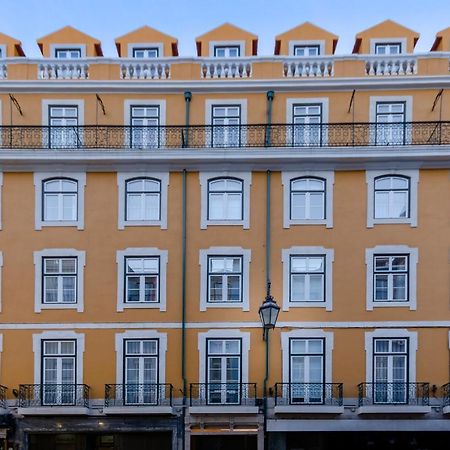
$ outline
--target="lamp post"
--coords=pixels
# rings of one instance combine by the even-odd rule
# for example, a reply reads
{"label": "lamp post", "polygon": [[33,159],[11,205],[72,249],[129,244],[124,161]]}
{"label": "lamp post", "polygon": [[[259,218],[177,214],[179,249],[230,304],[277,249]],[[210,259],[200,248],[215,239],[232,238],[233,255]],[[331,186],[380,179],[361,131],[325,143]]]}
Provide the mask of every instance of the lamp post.
{"label": "lamp post", "polygon": [[263,330],[263,338],[266,344],[265,355],[265,374],[263,390],[264,398],[263,397],[264,429],[264,448],[268,449],[267,434],[267,384],[269,376],[269,331],[275,327],[280,308],[276,303],[270,292],[271,282],[267,281],[267,291],[265,299],[259,309],[259,314]]}

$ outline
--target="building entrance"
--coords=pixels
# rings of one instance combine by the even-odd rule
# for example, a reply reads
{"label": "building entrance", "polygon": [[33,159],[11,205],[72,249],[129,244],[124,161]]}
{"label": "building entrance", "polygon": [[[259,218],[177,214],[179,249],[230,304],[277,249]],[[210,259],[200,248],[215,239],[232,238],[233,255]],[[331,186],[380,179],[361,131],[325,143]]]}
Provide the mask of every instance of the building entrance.
{"label": "building entrance", "polygon": [[257,450],[257,436],[253,435],[228,436],[222,435],[220,436],[192,436],[191,441],[191,450]]}

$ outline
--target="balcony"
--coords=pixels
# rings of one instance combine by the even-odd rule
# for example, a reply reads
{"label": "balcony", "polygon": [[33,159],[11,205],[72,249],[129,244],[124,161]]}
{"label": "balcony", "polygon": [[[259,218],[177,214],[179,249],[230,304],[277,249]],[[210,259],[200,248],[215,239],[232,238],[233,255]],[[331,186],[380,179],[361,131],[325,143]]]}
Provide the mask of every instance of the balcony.
{"label": "balcony", "polygon": [[190,408],[189,410],[191,414],[257,414],[259,409],[256,405],[256,383],[194,383],[190,385]]}
{"label": "balcony", "polygon": [[105,395],[104,414],[172,414],[173,386],[170,384],[105,384]]}
{"label": "balcony", "polygon": [[37,78],[40,80],[84,80],[89,79],[89,65],[86,61],[82,61],[54,60],[46,60],[46,61],[38,64],[38,73]]}
{"label": "balcony", "polygon": [[302,149],[370,147],[400,148],[410,146],[435,146],[450,145],[450,122],[438,121],[434,122],[416,122],[381,124],[377,123],[335,123],[308,125],[287,124],[223,125],[163,126],[137,126],[107,125],[63,126],[0,126],[0,149],[51,149],[62,150],[85,149],[121,149],[144,150],[190,148],[209,148],[226,149],[249,148],[295,148]]}
{"label": "balcony", "polygon": [[6,397],[7,387],[0,385],[0,412],[1,414],[1,410],[5,410],[7,407],[7,401]]}
{"label": "balcony", "polygon": [[19,397],[18,408],[19,414],[28,415],[81,415],[89,413],[89,386],[82,384],[25,384],[19,386]]}
{"label": "balcony", "polygon": [[217,58],[211,58],[203,61],[201,64],[201,73],[200,75],[202,79],[231,79],[252,78],[252,59],[234,58],[219,59]]}
{"label": "balcony", "polygon": [[379,383],[360,383],[358,386],[358,414],[424,414],[431,411],[429,404],[429,383],[405,383],[401,382],[387,383],[381,382]]}
{"label": "balcony", "polygon": [[131,59],[120,64],[120,79],[125,80],[166,80],[171,78],[171,63],[157,60],[141,60]]}
{"label": "balcony", "polygon": [[343,383],[275,383],[275,414],[295,413],[300,414],[340,414],[344,412],[343,401]]}
{"label": "balcony", "polygon": [[334,59],[330,57],[290,57],[292,58],[285,59],[283,63],[283,76],[289,78],[319,78],[334,77]]}
{"label": "balcony", "polygon": [[450,414],[450,383],[446,383],[442,388],[443,394],[443,414]]}

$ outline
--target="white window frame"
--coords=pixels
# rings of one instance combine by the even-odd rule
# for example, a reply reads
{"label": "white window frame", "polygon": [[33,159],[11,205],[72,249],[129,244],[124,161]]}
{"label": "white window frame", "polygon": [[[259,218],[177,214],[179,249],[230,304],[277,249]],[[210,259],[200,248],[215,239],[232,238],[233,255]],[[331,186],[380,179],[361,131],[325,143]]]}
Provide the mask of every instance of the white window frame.
{"label": "white window frame", "polygon": [[128,45],[127,52],[128,58],[133,58],[139,61],[140,60],[147,60],[147,58],[137,58],[133,57],[133,51],[136,50],[148,48],[153,48],[158,49],[158,57],[156,58],[151,58],[151,60],[156,60],[162,57],[164,57],[164,44],[162,43],[155,43],[151,42],[153,43],[129,43]]}
{"label": "white window frame", "polygon": [[[290,40],[288,44],[289,51],[289,55],[291,56],[295,56],[294,53],[295,47],[300,46],[319,46],[319,55],[318,57],[322,56],[325,54],[325,40]],[[318,56],[306,56],[302,57],[298,56],[300,58],[318,58],[316,57]]]}
{"label": "white window frame", "polygon": [[[418,217],[418,195],[419,169],[415,170],[388,170],[384,171],[376,170],[370,170],[366,171],[367,195],[367,228],[372,228],[376,224],[410,224],[411,227],[417,227]],[[410,217],[402,218],[375,218],[374,209],[375,179],[385,176],[399,176],[409,178],[409,213]]]}
{"label": "white window frame", "polygon": [[145,340],[146,339],[158,339],[159,343],[158,356],[158,371],[159,369],[158,378],[160,384],[165,383],[166,375],[166,363],[167,341],[167,333],[162,333],[155,330],[128,330],[122,333],[115,333],[115,340],[116,362],[116,384],[123,384],[124,362],[124,340],[133,339]]}
{"label": "white window frame", "polygon": [[[407,53],[407,37],[393,37],[391,38],[374,38],[370,39],[370,54],[382,57],[394,57],[402,55]],[[388,55],[390,54],[382,55],[375,55],[375,49],[377,44],[390,44],[388,43],[397,44],[397,43],[401,45],[401,52],[397,55]]]}
{"label": "white window frame", "polygon": [[[282,250],[283,278],[283,301],[282,310],[287,311],[291,308],[299,307],[314,308],[325,308],[326,311],[332,311],[333,307],[333,302],[332,295],[333,291],[332,287],[333,279],[333,275],[332,271],[334,259],[334,249],[328,249],[323,247],[315,246],[301,247],[295,246]],[[325,302],[313,302],[309,301],[301,302],[294,302],[290,301],[290,258],[295,255],[320,255],[324,257],[325,263],[325,286],[324,290],[325,298]]]}
{"label": "white window frame", "polygon": [[[207,249],[201,249],[199,252],[200,278],[200,311],[205,311],[210,308],[239,308],[245,311],[249,311],[250,307],[249,302],[250,298],[249,294],[250,284],[250,274],[251,250],[240,247],[211,247]],[[208,256],[242,256],[242,290],[241,294],[242,302],[229,302],[215,303],[207,302],[208,293],[207,289],[208,283]]]}
{"label": "white window frame", "polygon": [[250,346],[250,332],[244,332],[234,329],[215,329],[205,332],[198,333],[199,366],[199,383],[206,383],[206,374],[207,366],[206,357],[207,351],[206,347],[207,339],[241,339],[242,344],[241,349],[241,383],[248,383],[249,356]]}
{"label": "white window frame", "polygon": [[[126,309],[158,309],[161,311],[166,311],[167,270],[168,256],[168,251],[155,248],[125,248],[127,249],[117,251],[116,255],[117,271],[117,311],[122,312]],[[133,304],[125,302],[125,295],[124,291],[125,287],[125,257],[143,257],[141,256],[159,257],[160,261],[159,284],[159,302],[155,303],[133,303]]]}
{"label": "white window frame", "polygon": [[34,364],[34,384],[41,384],[42,347],[41,342],[47,340],[76,340],[76,384],[83,384],[83,356],[85,349],[85,333],[77,333],[73,331],[46,331],[38,334],[33,334],[32,338],[33,340]]}
{"label": "white window frame", "polygon": [[50,58],[55,59],[60,59],[56,57],[56,51],[58,50],[69,49],[80,50],[80,58],[74,59],[62,59],[60,60],[67,61],[74,61],[86,58],[86,44],[66,43],[68,44],[50,44]]}
{"label": "white window frame", "polygon": [[[45,173],[41,172],[34,173],[35,197],[35,230],[40,230],[44,227],[75,227],[79,230],[84,230],[84,203],[86,179],[86,173],[76,172],[69,173],[63,172],[49,172]],[[73,221],[43,221],[43,182],[48,179],[57,179],[59,178],[69,178],[77,181],[77,185],[78,189],[77,194],[77,220]]]}
{"label": "white window frame", "polygon": [[376,329],[375,331],[365,332],[366,371],[366,383],[373,383],[373,342],[375,338],[378,339],[387,338],[385,339],[407,338],[409,339],[408,360],[408,382],[412,383],[416,383],[416,353],[418,349],[418,333],[409,331],[406,329]]}
{"label": "white window frame", "polygon": [[[214,54],[215,47],[222,47],[235,46],[239,47],[239,51],[240,55],[239,58],[245,57],[246,56],[245,51],[245,40],[231,40],[227,41],[210,41],[209,44],[209,57],[214,58],[221,58],[219,57],[215,57]],[[228,58],[224,58],[222,59],[226,59]]]}
{"label": "white window frame", "polygon": [[[250,196],[251,180],[252,176],[251,172],[199,172],[199,179],[201,190],[201,212],[200,225],[201,229],[207,229],[208,226],[215,225],[220,225],[225,226],[234,225],[241,226],[245,229],[250,229]],[[211,179],[218,178],[227,178],[227,177],[240,179],[243,183],[243,220],[208,220],[208,183]]]}
{"label": "white window frame", "polygon": [[[33,257],[35,268],[35,301],[34,312],[39,313],[45,309],[74,309],[78,312],[84,312],[84,270],[86,259],[86,252],[70,248],[64,248],[60,249],[56,248],[51,248],[33,252]],[[43,258],[47,258],[48,257],[70,257],[77,258],[77,299],[76,303],[54,303],[44,303],[42,297],[43,268],[42,263]]]}
{"label": "white window frame", "polygon": [[[418,248],[414,248],[403,245],[379,245],[372,248],[367,248],[365,253],[366,263],[366,310],[371,312],[374,308],[385,307],[406,307],[413,311],[417,309],[417,267],[419,256]],[[408,291],[409,297],[408,301],[395,302],[391,301],[382,302],[373,300],[374,292],[374,285],[373,281],[374,269],[374,256],[378,254],[383,255],[402,255],[406,254],[409,256],[408,279]]]}
{"label": "white window frame", "polygon": [[[121,230],[131,226],[158,226],[162,229],[167,229],[168,201],[169,172],[117,172],[118,198],[118,229]],[[152,221],[148,220],[140,221],[126,220],[125,208],[126,182],[127,181],[134,178],[147,178],[145,177],[160,180],[160,220]]]}
{"label": "white window frame", "polygon": [[290,383],[290,361],[289,363],[290,355],[290,349],[289,347],[291,339],[324,339],[324,349],[325,364],[324,383],[332,383],[333,378],[332,375],[332,353],[334,346],[334,333],[316,329],[299,329],[286,332],[281,332],[282,367],[282,379],[283,383]]}
{"label": "white window frame", "polygon": [[[282,173],[283,195],[283,228],[289,229],[291,225],[324,225],[328,228],[333,228],[333,202],[334,180],[334,171],[295,171],[297,172],[284,171]],[[325,219],[290,219],[291,189],[291,181],[298,178],[319,178],[325,180]]]}

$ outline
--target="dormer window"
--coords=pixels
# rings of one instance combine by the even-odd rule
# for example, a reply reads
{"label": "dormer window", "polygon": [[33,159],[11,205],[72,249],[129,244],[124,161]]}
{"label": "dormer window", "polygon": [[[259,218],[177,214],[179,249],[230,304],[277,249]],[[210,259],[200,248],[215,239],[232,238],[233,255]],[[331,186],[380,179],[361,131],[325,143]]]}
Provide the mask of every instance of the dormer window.
{"label": "dormer window", "polygon": [[306,57],[311,56],[319,56],[320,54],[320,45],[295,45],[294,48],[294,56]]}
{"label": "dormer window", "polygon": [[62,59],[78,59],[82,57],[82,53],[80,48],[59,48],[55,49],[55,58]]}
{"label": "dormer window", "polygon": [[214,57],[229,58],[239,57],[240,55],[240,46],[238,45],[228,45],[230,46],[222,45],[219,46],[217,45],[215,46],[214,47]]}
{"label": "dormer window", "polygon": [[375,54],[382,55],[394,55],[402,53],[402,44],[399,42],[393,42],[391,43],[376,43],[375,46]]}
{"label": "dormer window", "polygon": [[133,48],[132,51],[132,57],[135,58],[155,58],[159,57],[159,48],[155,47],[148,47],[146,48]]}

